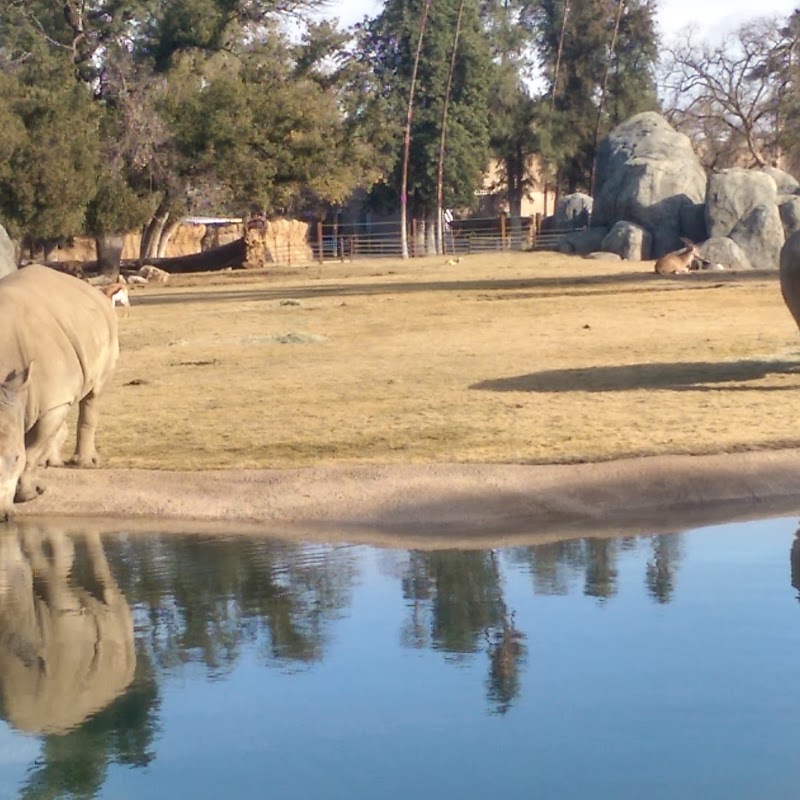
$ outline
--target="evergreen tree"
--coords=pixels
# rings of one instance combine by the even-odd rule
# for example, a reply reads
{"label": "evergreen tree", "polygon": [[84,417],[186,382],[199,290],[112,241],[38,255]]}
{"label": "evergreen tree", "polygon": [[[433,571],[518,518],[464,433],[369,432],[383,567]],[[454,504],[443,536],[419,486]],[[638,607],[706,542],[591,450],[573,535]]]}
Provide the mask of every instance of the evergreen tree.
{"label": "evergreen tree", "polygon": [[81,86],[64,77],[64,62],[22,70],[16,75],[0,74],[0,119],[4,124],[0,178],[0,213],[11,234],[18,237],[25,235],[38,242],[54,241],[80,231],[85,225],[87,205],[96,192],[96,179],[99,154],[97,144],[99,121],[90,98]]}
{"label": "evergreen tree", "polygon": [[[448,207],[466,208],[472,206],[488,162],[489,127],[488,122],[488,100],[491,54],[481,25],[477,0],[468,0],[464,4],[449,103],[444,168],[444,204]],[[414,105],[408,185],[408,207],[413,217],[423,223],[428,222],[433,231],[436,205],[437,169],[446,91],[459,4],[458,0],[441,0],[432,4],[422,46]],[[398,123],[392,127],[398,135],[404,121],[414,57],[419,34],[419,22],[424,3],[420,0],[388,0],[381,14],[365,26],[361,43],[364,63],[372,65],[374,72],[372,91],[375,102]],[[399,203],[402,135],[394,137],[394,168],[387,181],[395,204]]]}
{"label": "evergreen tree", "polygon": [[510,214],[513,240],[521,244],[521,209],[523,200],[530,186],[530,158],[540,150],[540,141],[535,123],[535,101],[528,84],[534,36],[533,24],[535,4],[529,0],[484,0],[482,11],[483,24],[492,50],[493,64],[489,107],[492,121],[491,130],[491,150],[500,165],[500,173],[505,186]]}
{"label": "evergreen tree", "polygon": [[[359,87],[357,59],[348,50],[348,37],[328,24],[303,23],[303,16],[322,5],[324,0],[141,0],[91,0],[54,3],[38,0],[22,3],[0,0],[0,71],[8,97],[0,98],[0,117],[16,120],[11,129],[29,141],[15,147],[15,162],[0,199],[18,230],[38,236],[64,236],[86,231],[108,238],[149,220],[142,247],[152,255],[170,219],[194,209],[239,214],[256,210],[271,213],[298,213],[326,202],[341,202],[354,187],[376,173],[380,162],[363,136],[354,93]],[[40,102],[50,127],[35,126],[35,115],[20,116],[23,105]],[[38,169],[42,172],[33,198],[23,178]],[[59,77],[45,84],[30,77],[42,71]],[[33,134],[64,139],[34,146]],[[291,11],[295,25],[290,34],[282,16]],[[63,196],[63,213],[53,214],[54,203]],[[70,177],[69,192],[58,194],[65,177]],[[50,161],[36,159],[37,146]],[[53,98],[42,98],[43,85]]]}
{"label": "evergreen tree", "polygon": [[655,27],[655,3],[651,0],[542,0],[537,13],[536,25],[539,56],[548,87],[549,103],[543,104],[540,112],[543,125],[549,128],[545,146],[548,155],[559,167],[559,186],[569,191],[590,188],[597,139],[603,137],[614,125],[635,113],[657,108],[654,69],[657,58],[657,39]]}

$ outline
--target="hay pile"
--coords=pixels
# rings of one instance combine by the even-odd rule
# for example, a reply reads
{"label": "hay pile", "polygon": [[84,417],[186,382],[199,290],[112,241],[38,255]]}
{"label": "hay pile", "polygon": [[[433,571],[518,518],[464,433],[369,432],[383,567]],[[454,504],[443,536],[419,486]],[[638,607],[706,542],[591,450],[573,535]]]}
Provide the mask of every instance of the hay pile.
{"label": "hay pile", "polygon": [[[249,227],[246,233],[248,254],[245,267],[257,268],[276,263],[295,265],[310,264],[313,260],[313,254],[308,242],[308,225],[302,221],[284,219],[270,220],[256,219]],[[235,224],[207,226],[203,224],[184,223],[178,226],[167,245],[164,255],[168,258],[192,255],[228,244],[242,237],[244,226]],[[68,243],[57,248],[50,259],[55,262],[89,262],[97,259],[95,240],[90,237],[76,237]],[[140,232],[131,232],[125,235],[122,259],[135,260],[139,258],[141,239]]]}
{"label": "hay pile", "polygon": [[262,268],[266,265],[276,263],[292,265],[301,265],[313,262],[313,253],[308,243],[308,224],[297,220],[280,219],[270,220],[257,218],[249,222],[245,234],[247,255],[244,267],[249,268]]}

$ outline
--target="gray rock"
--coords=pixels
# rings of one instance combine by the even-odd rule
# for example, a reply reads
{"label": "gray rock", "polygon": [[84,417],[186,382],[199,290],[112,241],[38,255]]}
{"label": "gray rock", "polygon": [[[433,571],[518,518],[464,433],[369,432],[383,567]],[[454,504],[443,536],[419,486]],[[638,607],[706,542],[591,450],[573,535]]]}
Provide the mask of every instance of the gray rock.
{"label": "gray rock", "polygon": [[725,266],[720,263],[702,262],[699,267],[700,270],[711,271],[725,271]]}
{"label": "gray rock", "polygon": [[593,227],[569,233],[562,237],[559,243],[558,251],[565,254],[574,254],[584,256],[601,249],[602,241],[608,232],[608,228],[602,227]]}
{"label": "gray rock", "polygon": [[762,168],[761,171],[773,178],[776,184],[778,192],[782,194],[794,194],[800,187],[800,182],[790,174],[776,167],[767,166]]}
{"label": "gray rock", "polygon": [[680,212],[680,234],[691,241],[697,243],[704,241],[708,238],[705,217],[705,202],[682,205]]}
{"label": "gray rock", "polygon": [[604,261],[620,261],[623,259],[617,254],[612,252],[600,251],[596,251],[584,256],[588,259]]}
{"label": "gray rock", "polygon": [[657,257],[681,247],[681,215],[683,206],[703,203],[706,190],[706,174],[687,136],[677,132],[659,113],[645,112],[634,116],[614,129],[598,148],[597,165],[597,187],[592,215],[592,225],[610,226],[623,219],[648,229],[652,236],[652,257]]}
{"label": "gray rock", "polygon": [[641,226],[625,221],[618,221],[604,238],[601,245],[602,250],[617,254],[623,259],[637,261],[650,259],[652,250],[652,239],[649,232]]}
{"label": "gray rock", "polygon": [[593,200],[590,195],[582,193],[574,193],[560,197],[554,216],[553,226],[558,230],[569,229],[576,229],[588,227],[592,210]]}
{"label": "gray rock", "polygon": [[548,215],[543,217],[541,221],[541,226],[540,230],[543,232],[548,232],[552,231],[556,229],[555,222],[555,215]]}
{"label": "gray rock", "polygon": [[724,269],[739,270],[753,269],[746,254],[736,242],[726,237],[715,237],[707,240],[697,248],[701,258],[715,266],[721,265]]}
{"label": "gray rock", "polygon": [[4,227],[0,224],[0,278],[17,270],[17,249]]}
{"label": "gray rock", "polygon": [[785,239],[784,229],[777,206],[773,204],[756,206],[741,219],[737,223],[730,234],[730,238],[739,245],[746,254],[752,266],[757,269],[777,269],[779,265],[780,250],[784,243]]}
{"label": "gray rock", "polygon": [[705,208],[707,229],[710,237],[726,237],[730,235],[735,226],[757,206],[777,205],[777,189],[774,179],[763,171],[732,168],[714,174],[709,177]]}
{"label": "gray rock", "polygon": [[782,201],[779,206],[779,212],[783,226],[786,239],[800,229],[800,196],[790,196]]}

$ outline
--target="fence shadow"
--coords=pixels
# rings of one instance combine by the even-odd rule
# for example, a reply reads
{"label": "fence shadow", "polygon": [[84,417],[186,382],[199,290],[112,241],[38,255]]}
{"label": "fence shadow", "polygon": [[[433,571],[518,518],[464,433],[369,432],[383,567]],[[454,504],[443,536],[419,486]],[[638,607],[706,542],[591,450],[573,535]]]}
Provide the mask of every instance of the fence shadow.
{"label": "fence shadow", "polygon": [[[323,267],[304,268],[310,281],[308,286],[268,286],[256,288],[237,288],[233,286],[221,286],[209,291],[186,291],[179,293],[164,292],[156,288],[150,293],[144,292],[134,294],[134,302],[138,305],[165,305],[192,302],[209,303],[229,301],[271,301],[290,298],[346,297],[458,291],[508,292],[519,298],[530,298],[538,295],[547,296],[555,290],[561,295],[642,291],[663,291],[691,289],[715,289],[725,284],[768,279],[778,281],[777,270],[721,273],[693,273],[689,276],[659,276],[651,272],[640,272],[584,276],[571,274],[560,276],[502,279],[465,279],[455,275],[446,279],[432,279],[410,282],[390,282],[378,280],[371,282],[326,284],[320,285],[311,281],[325,276]],[[297,271],[276,273],[275,277],[304,274]],[[238,275],[246,277],[247,271],[240,271]],[[309,269],[319,270],[309,275]]]}
{"label": "fence shadow", "polygon": [[605,366],[543,371],[529,374],[484,381],[471,385],[469,389],[499,392],[530,392],[553,393],[576,391],[593,392],[615,392],[641,389],[679,391],[707,391],[724,389],[735,391],[789,389],[796,392],[796,387],[719,386],[723,384],[758,380],[774,374],[800,374],[800,360],[790,361],[754,359],[731,362],[704,362],[650,363],[614,366]]}

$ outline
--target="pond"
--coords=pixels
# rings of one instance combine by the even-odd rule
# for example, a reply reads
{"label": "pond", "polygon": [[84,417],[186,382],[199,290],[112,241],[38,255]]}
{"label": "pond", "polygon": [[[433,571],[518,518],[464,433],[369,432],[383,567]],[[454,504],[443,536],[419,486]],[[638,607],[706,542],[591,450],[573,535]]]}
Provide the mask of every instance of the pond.
{"label": "pond", "polygon": [[22,522],[0,534],[0,798],[40,798],[446,798],[527,797],[548,798],[759,798],[791,796],[799,780],[800,546],[796,542],[797,519],[723,525],[666,535],[574,539],[491,550],[408,551],[357,546],[292,543],[250,536],[96,535],[73,522],[68,529]]}

